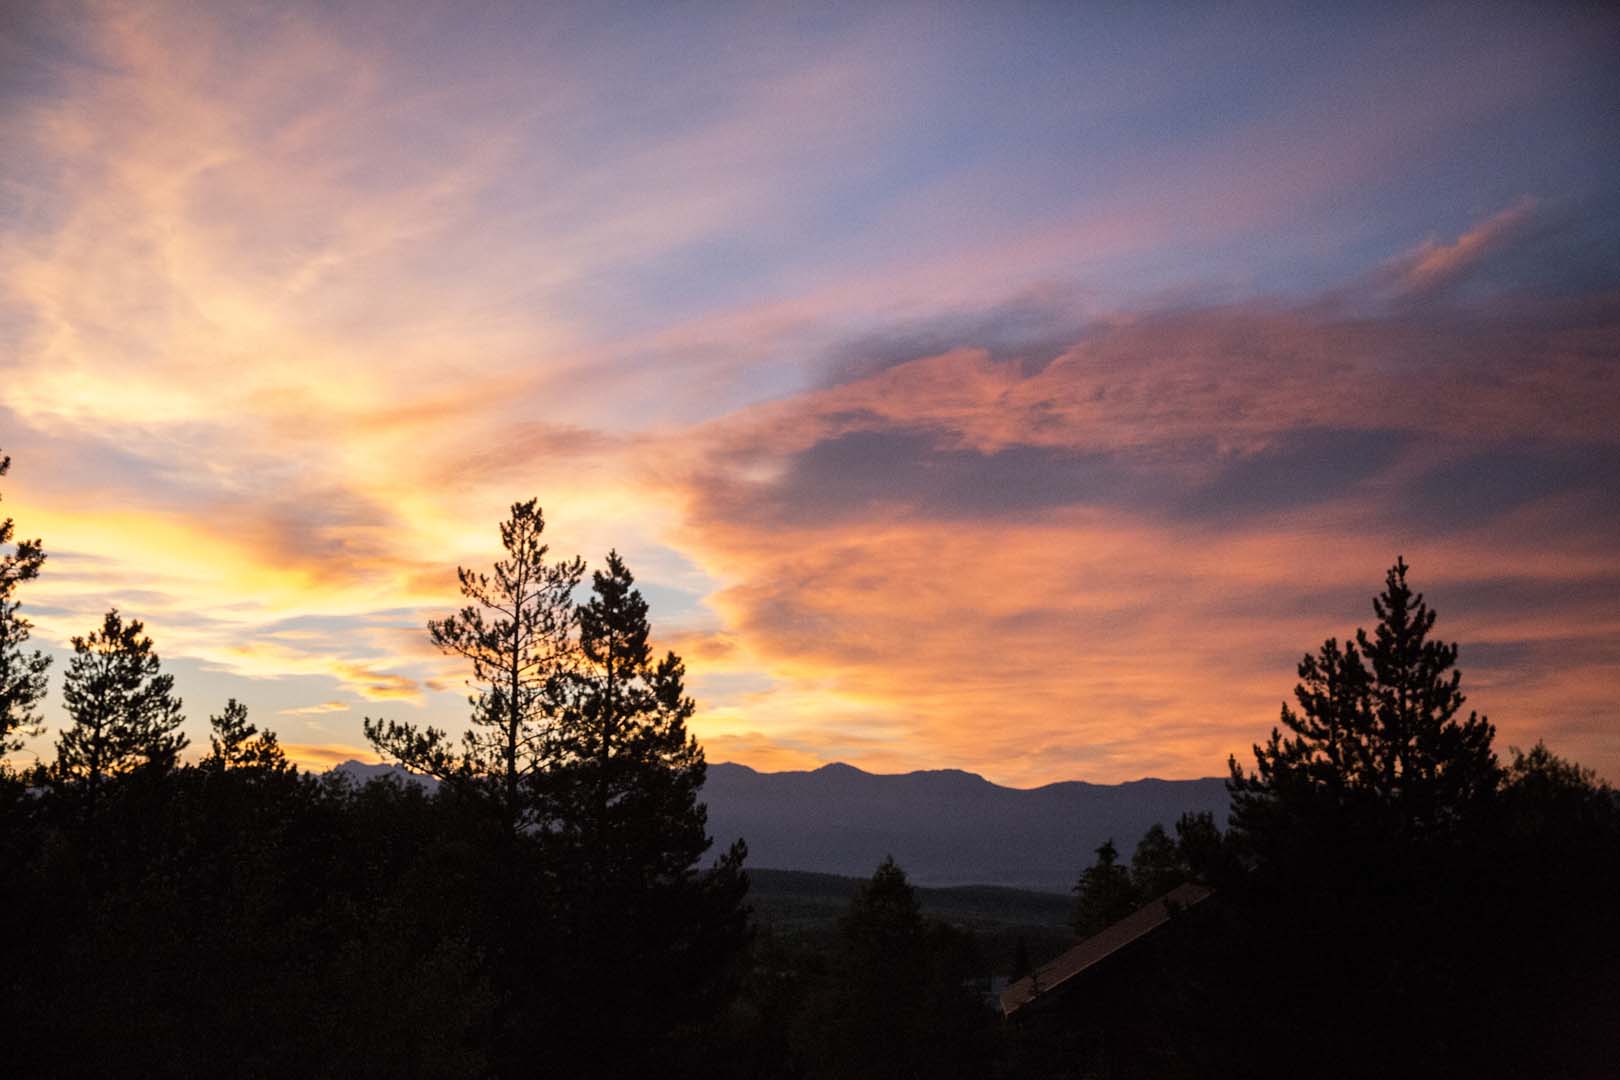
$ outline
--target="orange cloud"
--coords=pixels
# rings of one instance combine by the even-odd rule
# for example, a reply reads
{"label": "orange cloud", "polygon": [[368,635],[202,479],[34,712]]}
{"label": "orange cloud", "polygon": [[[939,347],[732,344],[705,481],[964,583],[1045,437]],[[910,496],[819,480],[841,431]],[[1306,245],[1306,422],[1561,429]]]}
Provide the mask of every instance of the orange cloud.
{"label": "orange cloud", "polygon": [[347,761],[354,760],[369,764],[377,762],[377,756],[368,748],[342,744],[319,744],[283,743],[282,747],[289,761],[303,769],[314,772],[323,772]]}
{"label": "orange cloud", "polygon": [[349,710],[349,706],[345,703],[336,701],[330,701],[308,706],[285,708],[278,711],[280,715],[303,716],[315,716],[338,712],[345,712]]}
{"label": "orange cloud", "polygon": [[354,664],[341,664],[336,666],[336,671],[346,684],[354,687],[356,692],[369,700],[414,700],[421,696],[421,687],[417,681],[397,673],[382,671],[364,665]]}

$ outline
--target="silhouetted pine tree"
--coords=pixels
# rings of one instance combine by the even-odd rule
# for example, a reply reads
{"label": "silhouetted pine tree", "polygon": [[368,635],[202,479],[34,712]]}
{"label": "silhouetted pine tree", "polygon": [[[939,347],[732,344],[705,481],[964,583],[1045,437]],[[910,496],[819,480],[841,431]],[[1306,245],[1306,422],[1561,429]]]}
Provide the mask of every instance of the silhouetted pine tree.
{"label": "silhouetted pine tree", "polygon": [[590,1072],[636,1074],[664,1056],[677,1032],[712,1017],[717,981],[742,943],[746,881],[741,868],[747,850],[738,840],[710,871],[699,873],[696,865],[712,842],[706,832],[706,809],[697,799],[707,771],[702,749],[685,727],[695,707],[684,688],[684,665],[674,653],[652,660],[647,604],[615,551],[593,578],[593,596],[579,611],[579,661],[567,678],[568,701],[551,744],[553,766],[539,778],[547,803],[548,836],[563,876],[560,904],[569,914],[565,947],[574,957],[566,1010],[579,1047],[598,1051]]}
{"label": "silhouetted pine tree", "polygon": [[1385,592],[1373,602],[1379,621],[1372,641],[1359,629],[1356,640],[1372,668],[1371,710],[1378,738],[1372,742],[1371,763],[1375,770],[1375,792],[1401,805],[1403,820],[1419,828],[1451,824],[1494,793],[1502,776],[1492,745],[1495,728],[1475,712],[1458,718],[1465,698],[1460,689],[1461,673],[1454,668],[1458,646],[1429,639],[1437,615],[1406,584],[1407,565],[1400,558],[1387,575]]}
{"label": "silhouetted pine tree", "polygon": [[[1295,708],[1282,708],[1282,728],[1255,749],[1254,774],[1230,760],[1233,834],[1251,873],[1231,878],[1224,897],[1239,925],[1243,951],[1255,958],[1246,990],[1234,981],[1233,1001],[1247,999],[1256,1041],[1272,1046],[1269,1070],[1330,1075],[1445,1072],[1474,1051],[1490,1011],[1488,966],[1480,963],[1482,943],[1501,931],[1480,899],[1492,893],[1495,796],[1502,773],[1491,747],[1493,728],[1478,714],[1463,716],[1456,646],[1432,639],[1435,614],[1407,583],[1408,566],[1398,558],[1373,606],[1379,623],[1341,647],[1333,638],[1300,662]],[[1405,1038],[1396,1042],[1365,1039],[1365,1034],[1396,1014],[1404,1018]],[[1354,1047],[1353,1052],[1325,1053],[1327,1045]]]}
{"label": "silhouetted pine tree", "polygon": [[1145,901],[1164,894],[1184,882],[1189,876],[1183,864],[1178,846],[1161,824],[1154,823],[1138,842],[1131,861],[1130,878],[1138,897]]}
{"label": "silhouetted pine tree", "polygon": [[579,664],[569,677],[569,701],[552,744],[557,766],[549,788],[558,828],[577,837],[593,857],[592,873],[613,884],[626,874],[636,879],[683,874],[710,845],[705,833],[706,811],[696,800],[707,771],[702,750],[685,728],[695,704],[684,692],[684,665],[672,651],[654,664],[649,643],[648,607],[618,553],[609,553],[606,570],[593,574],[593,596],[579,611]]}
{"label": "silhouetted pine tree", "polygon": [[530,784],[547,762],[547,740],[561,689],[561,678],[575,659],[571,633],[575,620],[571,593],[584,575],[583,560],[547,562],[548,546],[541,541],[545,522],[537,501],[515,503],[499,530],[507,557],[495,562],[492,575],[458,567],[461,594],[471,602],[458,613],[427,624],[432,641],[444,652],[464,658],[473,666],[472,722],[458,749],[436,728],[366,718],[365,733],[375,748],[406,767],[448,781],[460,779],[485,792],[494,802],[505,830],[512,836],[534,821]]}
{"label": "silhouetted pine tree", "polygon": [[1178,856],[1189,880],[1210,882],[1222,875],[1227,867],[1228,855],[1225,837],[1216,822],[1212,812],[1183,812],[1176,824],[1176,844]]}
{"label": "silhouetted pine tree", "polygon": [[839,940],[829,970],[811,996],[796,1026],[794,1040],[805,1075],[818,1078],[961,1077],[985,1075],[988,1063],[991,1015],[971,988],[978,962],[971,937],[923,917],[912,885],[892,857],[887,857],[869,880],[861,885],[839,925]]}
{"label": "silhouetted pine tree", "polygon": [[108,612],[99,631],[72,639],[74,651],[63,689],[65,708],[71,723],[58,740],[56,770],[59,779],[82,783],[92,809],[103,781],[145,765],[169,768],[189,740],[177,730],[183,720],[180,700],[172,695],[173,677],[161,673],[159,659],[139,620],[124,621],[115,608]]}
{"label": "silhouetted pine tree", "polygon": [[1283,705],[1280,719],[1289,736],[1274,728],[1267,745],[1255,745],[1256,772],[1247,774],[1232,757],[1229,762],[1234,824],[1242,833],[1264,833],[1279,814],[1291,821],[1339,816],[1353,804],[1362,817],[1376,816],[1406,831],[1423,831],[1452,824],[1495,791],[1501,775],[1491,744],[1495,729],[1481,716],[1458,717],[1464,699],[1455,665],[1457,646],[1429,639],[1436,615],[1406,583],[1407,565],[1399,559],[1387,574],[1385,592],[1373,601],[1379,622],[1372,636],[1359,629],[1352,644],[1328,638],[1317,654],[1302,658],[1295,695],[1299,710]]}
{"label": "silhouetted pine tree", "polygon": [[248,719],[248,707],[231,697],[221,714],[210,716],[211,733],[210,738],[211,752],[202,762],[203,767],[226,771],[237,769],[249,769],[279,773],[289,767],[276,734],[270,731],[262,733]]}
{"label": "silhouetted pine tree", "polygon": [[1074,889],[1077,899],[1072,925],[1081,937],[1094,934],[1133,912],[1141,904],[1141,898],[1126,867],[1118,863],[1117,850],[1111,838],[1096,849],[1097,862],[1083,871]]}
{"label": "silhouetted pine tree", "polygon": [[[18,614],[19,603],[12,598],[18,584],[36,577],[46,557],[38,540],[15,541],[15,550],[0,557],[0,756],[22,748],[22,735],[34,735],[41,731],[36,706],[46,693],[49,658],[38,651],[24,653],[22,646],[29,638],[31,623]],[[0,546],[14,543],[15,530],[12,518],[0,519]],[[10,457],[0,455],[0,477],[9,471]]]}

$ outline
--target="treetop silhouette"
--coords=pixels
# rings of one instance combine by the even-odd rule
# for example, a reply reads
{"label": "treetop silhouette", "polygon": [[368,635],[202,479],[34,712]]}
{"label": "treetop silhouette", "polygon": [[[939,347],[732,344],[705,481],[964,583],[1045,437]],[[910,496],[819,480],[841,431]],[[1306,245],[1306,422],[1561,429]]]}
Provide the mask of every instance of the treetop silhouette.
{"label": "treetop silhouette", "polygon": [[1274,728],[1267,744],[1254,746],[1256,772],[1247,774],[1232,756],[1229,761],[1234,823],[1242,831],[1258,830],[1279,803],[1299,811],[1310,803],[1327,810],[1360,803],[1405,830],[1420,832],[1446,827],[1496,790],[1502,774],[1491,746],[1495,728],[1475,712],[1463,717],[1456,644],[1430,638],[1437,615],[1407,583],[1408,565],[1401,559],[1387,572],[1384,592],[1372,601],[1379,622],[1370,636],[1363,628],[1343,646],[1333,637],[1298,664],[1297,709],[1283,704],[1280,729]]}
{"label": "treetop silhouette", "polygon": [[[594,572],[591,599],[578,610],[579,661],[566,677],[567,699],[552,746],[556,768],[545,780],[560,826],[599,852],[640,848],[633,865],[665,875],[679,875],[707,850],[706,812],[696,798],[707,774],[703,751],[685,727],[696,706],[684,691],[685,664],[671,651],[655,662],[649,642],[648,606],[623,560],[615,551],[608,553],[606,570]],[[611,876],[617,871],[601,866]]]}
{"label": "treetop silhouette", "polygon": [[411,769],[446,781],[459,780],[484,791],[496,806],[505,829],[513,834],[535,820],[529,785],[547,757],[546,744],[560,708],[563,677],[576,662],[572,639],[575,617],[572,593],[585,572],[582,559],[547,562],[549,547],[540,540],[546,523],[537,499],[513,504],[499,531],[506,557],[496,561],[490,574],[458,567],[459,591],[470,602],[455,614],[428,623],[429,637],[443,652],[465,658],[472,666],[471,725],[456,750],[441,730],[388,720],[364,719],[365,735],[377,750]]}
{"label": "treetop silhouette", "polygon": [[227,771],[243,769],[274,773],[281,773],[290,767],[274,731],[261,732],[248,719],[248,707],[231,697],[221,714],[210,716],[210,754],[202,760],[204,767]]}
{"label": "treetop silhouette", "polygon": [[92,809],[103,781],[145,765],[169,768],[190,740],[177,730],[183,721],[180,699],[173,695],[173,676],[161,672],[160,662],[141,620],[124,620],[115,607],[106,614],[99,630],[71,639],[74,651],[63,688],[64,705],[72,723],[58,740],[57,774],[62,779],[83,782]]}

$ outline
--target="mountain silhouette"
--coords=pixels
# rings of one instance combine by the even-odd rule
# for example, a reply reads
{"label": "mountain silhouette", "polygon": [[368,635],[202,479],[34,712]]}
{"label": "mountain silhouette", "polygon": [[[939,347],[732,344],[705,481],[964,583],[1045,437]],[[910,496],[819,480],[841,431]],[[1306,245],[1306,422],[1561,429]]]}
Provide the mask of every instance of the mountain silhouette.
{"label": "mountain silhouette", "polygon": [[711,764],[702,796],[709,807],[709,831],[720,845],[740,836],[748,840],[749,866],[810,871],[860,877],[867,876],[890,853],[916,884],[929,886],[994,885],[1067,893],[1100,844],[1112,837],[1127,858],[1144,832],[1157,821],[1170,828],[1183,812],[1209,811],[1224,828],[1228,801],[1222,778],[1173,781],[1146,779],[1112,785],[1069,781],[1031,789],[1008,788],[961,770],[932,770],[890,775],[872,774],[842,763],[811,770],[764,773],[739,764]]}
{"label": "mountain silhouette", "polygon": [[[708,830],[720,847],[741,836],[749,845],[748,866],[865,878],[891,853],[916,884],[933,887],[993,885],[1066,894],[1101,843],[1112,838],[1127,860],[1143,833],[1156,821],[1170,828],[1182,813],[1208,811],[1225,828],[1228,799],[1223,779],[1169,780],[1145,779],[1112,785],[1067,781],[1032,789],[1008,788],[959,769],[876,775],[839,762],[810,771],[761,772],[737,763],[711,764],[701,798],[708,804]],[[359,784],[385,776],[435,789],[438,782],[395,766],[348,761],[331,770]]]}

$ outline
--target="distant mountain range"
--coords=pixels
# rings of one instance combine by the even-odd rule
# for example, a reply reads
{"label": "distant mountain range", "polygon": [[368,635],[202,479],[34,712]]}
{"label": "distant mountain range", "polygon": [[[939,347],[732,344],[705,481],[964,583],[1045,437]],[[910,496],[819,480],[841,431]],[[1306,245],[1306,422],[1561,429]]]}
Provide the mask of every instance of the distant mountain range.
{"label": "distant mountain range", "polygon": [[[709,829],[719,848],[742,836],[749,845],[749,866],[866,878],[890,853],[916,884],[927,886],[995,885],[1066,894],[1099,845],[1111,837],[1126,860],[1142,835],[1155,821],[1170,827],[1183,812],[1210,811],[1224,828],[1228,803],[1223,779],[1172,780],[1147,779],[1111,785],[1070,781],[1029,789],[1004,788],[972,773],[954,769],[889,775],[868,773],[848,765],[832,764],[815,770],[764,773],[736,763],[711,764],[702,797],[709,807]],[[393,767],[350,761],[333,770],[360,781],[391,773],[432,786],[434,782]]]}
{"label": "distant mountain range", "polygon": [[1147,779],[1113,785],[1064,782],[1027,790],[998,786],[973,773],[949,769],[880,776],[838,763],[810,771],[761,773],[744,765],[712,764],[702,796],[709,805],[709,829],[719,846],[741,835],[749,845],[748,865],[865,877],[890,853],[916,884],[931,886],[998,885],[1060,893],[1069,891],[1098,846],[1111,837],[1126,860],[1145,831],[1156,821],[1169,827],[1186,811],[1212,811],[1224,828],[1229,801],[1221,778],[1178,781]]}

